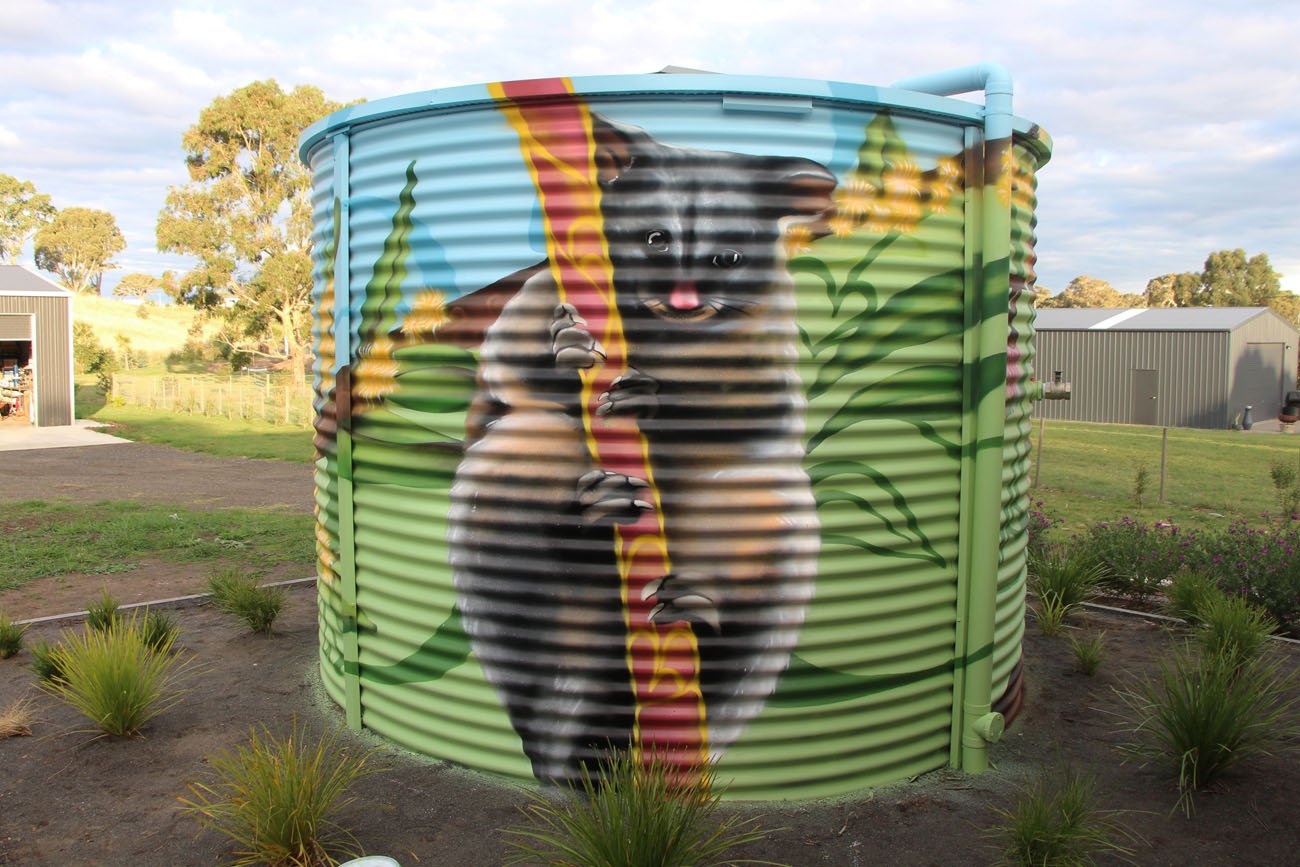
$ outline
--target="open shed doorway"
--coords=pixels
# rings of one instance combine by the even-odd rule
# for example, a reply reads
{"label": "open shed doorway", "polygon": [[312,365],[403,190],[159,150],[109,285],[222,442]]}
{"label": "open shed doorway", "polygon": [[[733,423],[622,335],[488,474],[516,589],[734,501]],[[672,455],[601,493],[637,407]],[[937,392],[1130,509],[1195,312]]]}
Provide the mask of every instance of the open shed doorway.
{"label": "open shed doorway", "polygon": [[32,423],[35,419],[34,399],[36,394],[33,359],[33,348],[31,340],[0,340],[0,424]]}

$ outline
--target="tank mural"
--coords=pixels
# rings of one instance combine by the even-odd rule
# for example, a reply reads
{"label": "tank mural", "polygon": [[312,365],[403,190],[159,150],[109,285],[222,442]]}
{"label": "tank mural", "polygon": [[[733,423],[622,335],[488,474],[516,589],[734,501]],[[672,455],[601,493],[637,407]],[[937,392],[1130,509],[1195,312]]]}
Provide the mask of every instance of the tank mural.
{"label": "tank mural", "polygon": [[[1014,156],[1009,141],[974,144],[961,124],[936,124],[878,107],[821,107],[800,138],[719,130],[706,105],[697,124],[681,100],[601,100],[561,79],[488,85],[488,110],[406,121],[404,134],[363,126],[304,151],[317,179],[317,482],[322,665],[326,687],[350,717],[418,750],[509,775],[564,783],[608,749],[631,749],[689,771],[719,761],[741,797],[830,794],[940,766],[955,758],[962,670],[992,664],[996,699],[1018,700],[1019,633],[1002,630],[999,646],[968,647],[962,634],[963,510],[969,509],[974,405],[992,394],[1018,428],[1032,365],[1031,331],[1003,276],[999,317],[1012,325],[1015,373],[978,377],[969,298],[987,284],[971,239],[971,211],[983,192],[1007,211],[1047,152],[1035,129]],[[1023,564],[1014,555],[997,559],[1001,617],[1023,603]],[[1032,285],[1032,225],[1019,234],[1017,296]],[[1014,497],[1003,505],[1003,534],[1014,544],[1026,511]],[[1015,474],[1025,457],[999,435],[986,446]],[[357,290],[335,291],[342,273]]]}

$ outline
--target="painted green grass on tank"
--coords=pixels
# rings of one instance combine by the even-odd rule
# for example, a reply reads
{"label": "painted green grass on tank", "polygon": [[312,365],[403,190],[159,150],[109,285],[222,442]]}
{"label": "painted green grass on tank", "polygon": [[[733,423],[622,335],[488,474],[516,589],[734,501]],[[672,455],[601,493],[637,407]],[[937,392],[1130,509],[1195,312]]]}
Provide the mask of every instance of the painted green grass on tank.
{"label": "painted green grass on tank", "polygon": [[311,517],[286,511],[232,509],[205,511],[190,510],[172,505],[148,505],[131,502],[107,501],[96,503],[28,501],[8,504],[0,521],[0,589],[19,587],[33,580],[71,573],[106,574],[132,570],[145,556],[180,563],[205,563],[215,560],[265,567],[285,562],[311,563]]}

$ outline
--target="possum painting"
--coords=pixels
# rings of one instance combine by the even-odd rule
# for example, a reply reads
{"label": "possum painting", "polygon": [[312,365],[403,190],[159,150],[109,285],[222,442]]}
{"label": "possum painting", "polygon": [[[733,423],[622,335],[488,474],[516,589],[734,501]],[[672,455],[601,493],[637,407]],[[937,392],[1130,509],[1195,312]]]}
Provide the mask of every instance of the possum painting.
{"label": "possum painting", "polygon": [[579,370],[603,363],[606,350],[575,307],[563,301],[551,271],[540,269],[521,286],[485,333],[464,453],[452,484],[447,543],[459,604],[475,656],[503,703],[539,781],[570,781],[606,750],[631,744],[635,713],[618,570],[611,543],[615,526],[633,521],[657,499],[672,568],[645,588],[653,623],[689,622],[698,640],[700,684],[711,756],[719,757],[763,708],[788,663],[814,589],[819,542],[819,521],[804,462],[804,396],[798,372],[795,298],[781,240],[796,225],[809,236],[823,232],[836,179],[822,164],[804,158],[750,155],[667,145],[640,129],[593,116],[593,155],[617,308],[626,342],[627,372],[598,398],[597,416],[635,416],[645,440],[651,479],[613,473],[595,466],[585,443]]}

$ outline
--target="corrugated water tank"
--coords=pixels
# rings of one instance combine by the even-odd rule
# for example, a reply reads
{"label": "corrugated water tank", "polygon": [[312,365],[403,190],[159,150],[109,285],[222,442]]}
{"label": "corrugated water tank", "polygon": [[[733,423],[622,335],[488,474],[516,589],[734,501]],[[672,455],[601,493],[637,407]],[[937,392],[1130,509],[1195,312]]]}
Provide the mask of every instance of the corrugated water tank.
{"label": "corrugated water tank", "polygon": [[[980,771],[1004,718],[1019,708],[1025,576],[1035,173],[1049,158],[1049,138],[1011,113],[1010,78],[991,64],[879,87],[829,82],[715,75],[648,75],[519,81],[432,91],[344,108],[306,131],[300,150],[314,177],[317,486],[321,667],[326,688],[349,720],[419,752],[517,779],[564,782],[608,749],[632,749],[688,769],[714,760],[732,798],[831,796],[949,765]],[[985,105],[947,96],[983,90]]]}

